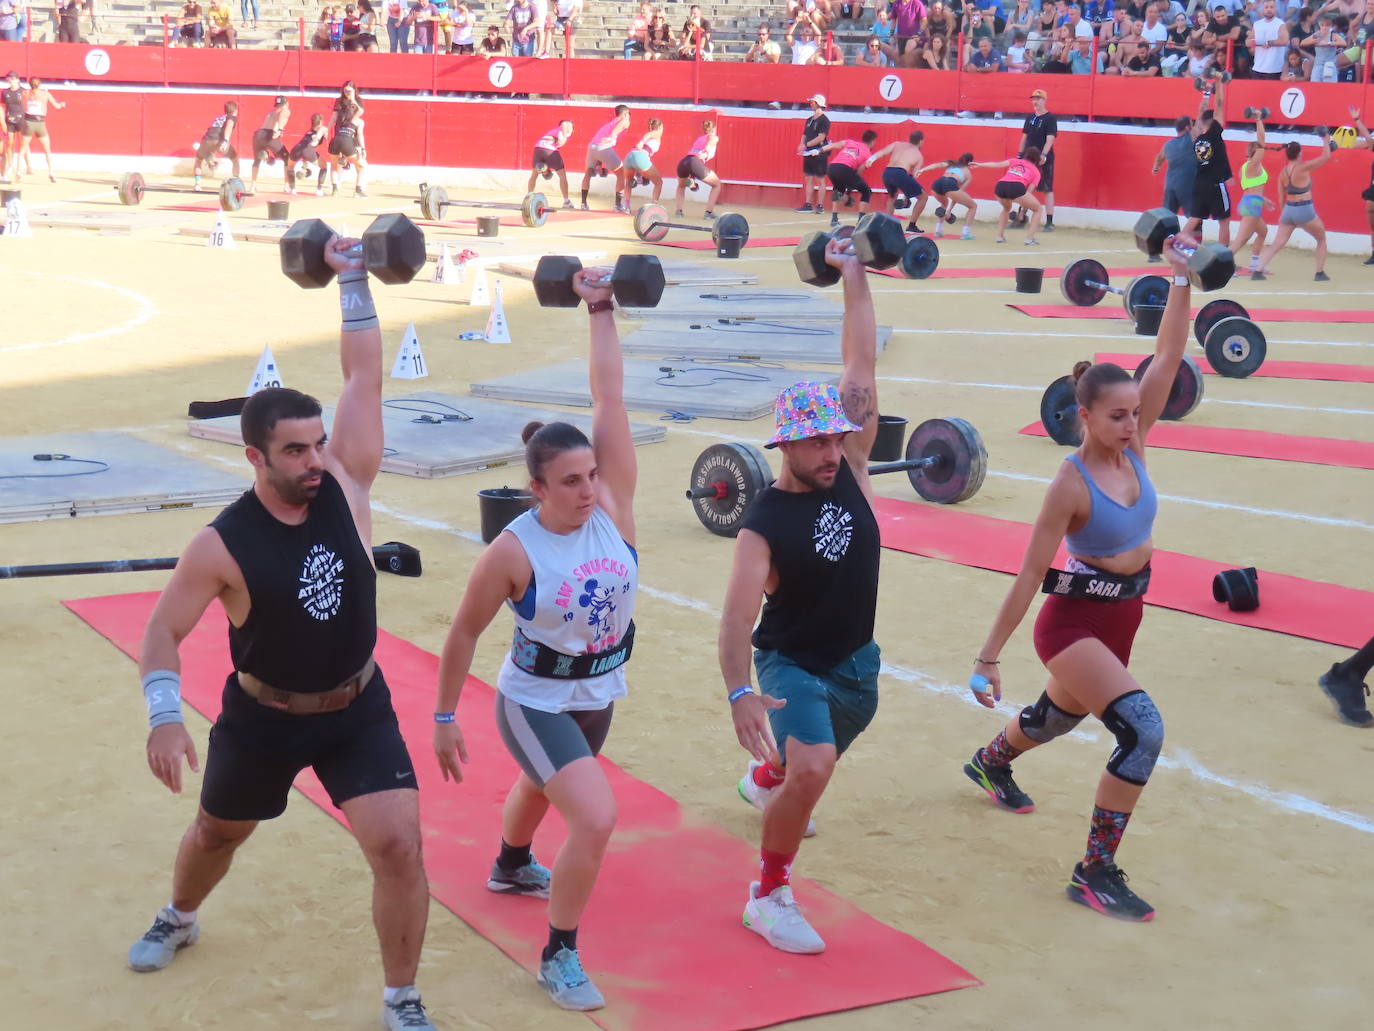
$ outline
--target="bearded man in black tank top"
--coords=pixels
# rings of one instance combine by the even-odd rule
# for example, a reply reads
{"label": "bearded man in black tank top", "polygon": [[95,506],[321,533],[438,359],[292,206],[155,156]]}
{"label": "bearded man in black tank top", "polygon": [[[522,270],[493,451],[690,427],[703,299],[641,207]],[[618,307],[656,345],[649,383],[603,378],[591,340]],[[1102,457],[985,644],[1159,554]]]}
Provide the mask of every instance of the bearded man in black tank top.
{"label": "bearded man in black tank top", "polygon": [[346,253],[358,241],[334,239],[326,249],[326,261],[340,276],[342,389],[329,438],[317,400],[281,387],[264,389],[249,399],[241,416],[246,455],[254,471],[254,486],[191,539],[152,613],[140,647],[140,665],[150,724],[146,755],[153,774],[173,792],[181,792],[183,756],[198,771],[195,747],[184,725],[180,705],[179,646],[216,598],[224,605],[234,669],[226,677],[220,715],[212,730],[198,813],[181,841],[175,864],[171,901],[129,953],[129,966],[142,973],[163,968],[200,934],[195,911],[228,870],[233,854],[260,822],[281,815],[296,774],[310,766],[346,818],[374,873],[373,908],[385,975],[385,1027],[431,1030],[414,983],[429,906],[421,852],[416,779],[382,673],[371,656],[377,633],[369,494],[382,457],[381,336],[362,261]]}
{"label": "bearded man in black tank top", "polygon": [[[843,371],[838,391],[834,386],[803,382],[781,392],[775,406],[777,431],[767,446],[780,448],[784,462],[779,477],[748,508],[738,539],[719,635],[720,663],[739,743],[754,757],[739,787],[741,795],[764,811],[760,881],[750,884],[743,924],[784,952],[819,953],[825,942],[808,924],[793,901],[788,876],[813,810],[844,751],[869,724],[876,710],[879,651],[873,639],[880,545],[866,460],[876,435],[876,320],[865,272],[847,241],[832,241],[825,260],[842,273],[845,307],[842,334]],[[759,693],[750,679],[751,628]]]}

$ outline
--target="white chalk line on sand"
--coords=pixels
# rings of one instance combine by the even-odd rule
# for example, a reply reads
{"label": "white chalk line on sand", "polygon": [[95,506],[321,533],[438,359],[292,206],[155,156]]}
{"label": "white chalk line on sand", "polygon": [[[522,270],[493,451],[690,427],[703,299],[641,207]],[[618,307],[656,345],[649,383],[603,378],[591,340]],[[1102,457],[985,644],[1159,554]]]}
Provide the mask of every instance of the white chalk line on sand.
{"label": "white chalk line on sand", "polygon": [[[115,336],[132,330],[146,323],[159,312],[156,306],[146,297],[131,290],[105,282],[64,275],[44,276],[45,279],[113,291],[131,301],[138,309],[136,314],[121,323],[98,330],[70,335],[59,340],[0,346],[0,353],[18,352],[45,349]],[[27,271],[20,269],[13,269],[11,273]]]}
{"label": "white chalk line on sand", "polygon": [[[1079,339],[1109,342],[1121,347],[1126,341],[1118,334],[1076,332],[1067,330],[1059,332],[1043,332],[1027,330],[981,330],[965,328],[913,328],[895,327],[891,332],[921,335],[965,336],[1002,336],[1031,339]],[[1267,344],[1343,347],[1374,347],[1374,341],[1341,341],[1275,338],[1266,336]]]}
{"label": "white chalk line on sand", "polygon": [[[1374,834],[1374,820],[1360,814],[1334,808],[1296,793],[1277,791],[1261,784],[1249,784],[1210,770],[1184,750],[1174,750],[1174,754],[1161,756],[1159,764],[1165,768],[1183,771],[1202,781],[1231,789],[1282,810],[1310,815],[1366,833]],[[981,708],[965,688],[944,681],[928,673],[885,662],[882,668],[883,673],[902,682],[912,683],[930,692],[958,698],[968,705]],[[478,535],[433,518],[413,515],[373,500],[373,511],[428,529],[440,531],[467,540],[481,543]],[[719,619],[720,611],[715,605],[672,592],[660,590],[641,582],[638,589],[648,596]],[[1077,732],[1073,735],[1094,742],[1101,740],[1093,731]]]}

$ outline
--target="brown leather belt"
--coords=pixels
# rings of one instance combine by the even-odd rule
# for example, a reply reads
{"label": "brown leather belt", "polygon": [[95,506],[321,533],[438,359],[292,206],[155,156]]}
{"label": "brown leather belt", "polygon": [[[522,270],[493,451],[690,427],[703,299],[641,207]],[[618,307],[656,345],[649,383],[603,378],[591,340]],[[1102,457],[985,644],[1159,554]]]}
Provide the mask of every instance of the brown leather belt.
{"label": "brown leather belt", "polygon": [[333,712],[347,707],[366,687],[376,670],[375,658],[370,656],[363,668],[356,674],[335,688],[322,692],[296,692],[277,689],[267,684],[250,674],[239,671],[237,677],[241,688],[263,706],[294,714],[305,715]]}

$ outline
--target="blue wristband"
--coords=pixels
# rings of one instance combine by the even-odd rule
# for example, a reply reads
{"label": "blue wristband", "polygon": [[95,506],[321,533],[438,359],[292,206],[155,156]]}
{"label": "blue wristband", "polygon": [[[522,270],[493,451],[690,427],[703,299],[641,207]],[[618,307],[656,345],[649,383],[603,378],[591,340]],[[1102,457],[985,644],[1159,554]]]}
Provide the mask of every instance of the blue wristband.
{"label": "blue wristband", "polygon": [[732,704],[739,699],[747,694],[753,694],[755,689],[750,685],[744,685],[730,692],[727,698],[728,702]]}
{"label": "blue wristband", "polygon": [[438,713],[436,712],[433,717],[436,724],[451,723],[455,723],[455,713],[451,712],[447,713]]}

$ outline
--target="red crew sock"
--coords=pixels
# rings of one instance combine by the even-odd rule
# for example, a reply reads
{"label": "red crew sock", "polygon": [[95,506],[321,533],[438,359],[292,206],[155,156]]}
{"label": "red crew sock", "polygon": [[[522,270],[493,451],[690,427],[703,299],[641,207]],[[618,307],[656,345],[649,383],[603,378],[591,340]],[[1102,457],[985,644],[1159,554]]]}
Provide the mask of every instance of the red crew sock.
{"label": "red crew sock", "polygon": [[758,897],[763,898],[769,896],[777,887],[789,884],[791,866],[796,856],[796,852],[786,853],[776,852],[763,847],[760,860],[761,878]]}
{"label": "red crew sock", "polygon": [[770,789],[780,786],[784,780],[784,770],[777,768],[770,762],[765,762],[754,769],[752,775],[754,783],[759,787]]}

